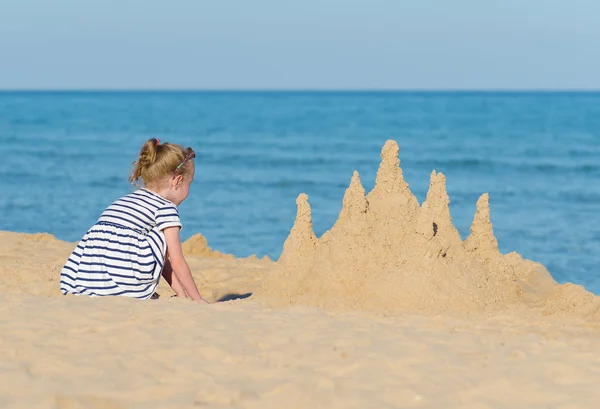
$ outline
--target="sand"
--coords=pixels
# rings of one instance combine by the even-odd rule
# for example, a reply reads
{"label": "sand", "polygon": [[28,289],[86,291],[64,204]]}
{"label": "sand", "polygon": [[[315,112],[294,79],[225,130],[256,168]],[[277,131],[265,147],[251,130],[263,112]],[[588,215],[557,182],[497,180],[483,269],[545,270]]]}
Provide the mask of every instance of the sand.
{"label": "sand", "polygon": [[352,176],[337,223],[318,239],[314,234],[308,197],[302,193],[297,200],[298,214],[278,262],[252,257],[241,259],[212,250],[201,235],[195,236],[182,246],[203,295],[215,304],[204,305],[170,297],[171,291],[161,283],[158,300],[141,301],[126,299],[61,296],[58,287],[59,271],[75,244],[63,242],[48,234],[0,233],[0,408],[314,408],[595,408],[600,398],[600,330],[598,298],[575,284],[558,285],[543,266],[515,254],[500,255],[490,220],[490,200],[486,193],[479,198],[470,236],[463,241],[451,222],[444,176],[434,171],[425,203],[419,204],[401,175],[396,142],[387,141],[374,189],[366,195],[357,172]]}

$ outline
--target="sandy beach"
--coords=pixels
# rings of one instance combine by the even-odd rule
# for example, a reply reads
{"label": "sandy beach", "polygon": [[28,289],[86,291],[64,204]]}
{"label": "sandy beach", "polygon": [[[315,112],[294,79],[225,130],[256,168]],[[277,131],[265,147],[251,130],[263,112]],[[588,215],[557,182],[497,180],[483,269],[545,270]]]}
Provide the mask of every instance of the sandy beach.
{"label": "sandy beach", "polygon": [[214,304],[208,306],[170,297],[170,289],[161,283],[158,300],[140,301],[121,298],[90,298],[61,295],[58,287],[59,271],[76,243],[61,242],[49,234],[0,233],[0,408],[395,408],[596,408],[600,397],[600,298],[573,284],[558,285],[542,265],[513,254],[500,254],[489,216],[494,201],[484,193],[477,203],[470,236],[463,241],[451,221],[444,174],[433,172],[426,200],[419,204],[402,177],[396,142],[388,141],[381,151],[382,160],[373,190],[366,194],[357,172],[351,178],[337,222],[319,238],[314,235],[308,197],[302,193],[297,199],[298,213],[278,261],[253,257],[242,259],[212,251],[200,234],[184,243],[184,250],[202,294]]}

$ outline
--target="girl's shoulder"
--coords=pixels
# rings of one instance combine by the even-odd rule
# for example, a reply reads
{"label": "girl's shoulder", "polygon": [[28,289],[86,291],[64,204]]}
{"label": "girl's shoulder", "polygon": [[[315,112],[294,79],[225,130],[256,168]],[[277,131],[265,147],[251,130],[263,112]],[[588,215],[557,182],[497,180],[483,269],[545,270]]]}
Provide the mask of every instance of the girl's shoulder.
{"label": "girl's shoulder", "polygon": [[151,191],[145,188],[140,188],[122,197],[115,201],[115,203],[120,201],[129,202],[133,202],[137,203],[146,207],[151,207],[157,209],[159,208],[175,206],[173,203],[154,192]]}

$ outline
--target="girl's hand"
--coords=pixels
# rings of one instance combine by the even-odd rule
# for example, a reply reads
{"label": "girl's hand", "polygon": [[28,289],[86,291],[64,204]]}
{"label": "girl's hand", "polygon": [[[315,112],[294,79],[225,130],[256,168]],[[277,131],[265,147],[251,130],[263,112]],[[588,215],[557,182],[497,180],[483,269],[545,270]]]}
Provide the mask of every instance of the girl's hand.
{"label": "girl's hand", "polygon": [[208,301],[201,297],[200,298],[200,299],[196,301],[200,303],[211,304]]}

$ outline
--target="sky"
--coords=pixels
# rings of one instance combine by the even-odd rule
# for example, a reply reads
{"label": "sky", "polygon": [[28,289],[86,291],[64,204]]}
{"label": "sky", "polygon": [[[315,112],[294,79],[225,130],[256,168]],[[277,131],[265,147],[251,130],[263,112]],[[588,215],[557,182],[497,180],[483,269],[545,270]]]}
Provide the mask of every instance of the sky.
{"label": "sky", "polygon": [[600,1],[594,0],[294,0],[0,0],[0,89],[443,89],[600,89]]}

